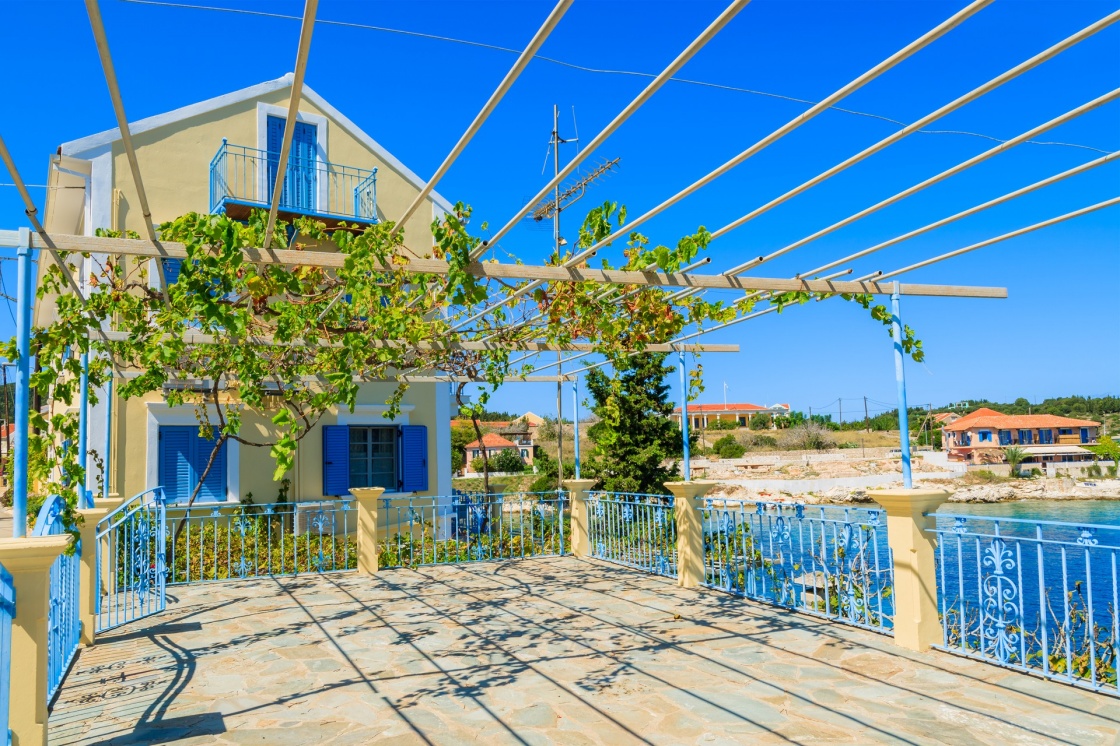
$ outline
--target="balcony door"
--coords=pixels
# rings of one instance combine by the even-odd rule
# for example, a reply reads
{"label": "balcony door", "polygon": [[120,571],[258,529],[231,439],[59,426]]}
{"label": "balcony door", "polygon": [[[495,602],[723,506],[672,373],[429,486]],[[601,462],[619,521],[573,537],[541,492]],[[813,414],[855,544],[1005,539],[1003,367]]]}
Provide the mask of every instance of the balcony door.
{"label": "balcony door", "polygon": [[[305,122],[296,121],[295,128],[280,201],[280,208],[302,212],[315,212],[317,205],[317,125]],[[268,165],[267,200],[271,202],[285,129],[285,119],[281,117],[267,116],[267,159]]]}

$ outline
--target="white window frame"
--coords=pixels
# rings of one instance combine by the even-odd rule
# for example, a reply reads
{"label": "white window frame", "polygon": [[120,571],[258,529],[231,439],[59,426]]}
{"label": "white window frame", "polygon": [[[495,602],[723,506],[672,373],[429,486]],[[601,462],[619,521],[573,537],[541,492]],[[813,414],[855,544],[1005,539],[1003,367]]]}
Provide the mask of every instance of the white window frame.
{"label": "white window frame", "polygon": [[[328,162],[328,118],[322,115],[302,111],[298,111],[296,117],[297,121],[316,125],[316,159],[321,164]],[[258,102],[256,110],[257,122],[257,149],[267,153],[267,118],[272,116],[287,120],[288,114],[287,107]],[[315,212],[320,212],[320,207],[329,203],[329,185],[327,179],[317,177],[317,182]],[[269,194],[267,159],[261,162],[258,178],[258,193],[262,198]]]}
{"label": "white window frame", "polygon": [[[198,421],[193,406],[185,406],[173,407],[163,402],[147,402],[146,472],[145,489],[151,489],[159,486],[159,426],[198,426]],[[226,503],[240,503],[240,443],[230,438],[226,443]],[[213,423],[217,417],[212,405],[207,405],[209,417]]]}

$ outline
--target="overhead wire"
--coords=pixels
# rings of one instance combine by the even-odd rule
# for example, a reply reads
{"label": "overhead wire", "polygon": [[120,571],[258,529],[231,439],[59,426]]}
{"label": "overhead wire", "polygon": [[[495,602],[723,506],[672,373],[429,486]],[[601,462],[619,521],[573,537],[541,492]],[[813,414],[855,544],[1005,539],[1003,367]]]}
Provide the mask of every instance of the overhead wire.
{"label": "overhead wire", "polygon": [[[521,54],[523,50],[485,42],[480,42],[441,35],[362,23],[322,19],[316,19],[317,24],[374,31],[449,43],[512,54]],[[286,20],[300,20],[300,16],[263,11],[152,0],[119,0],[131,4],[256,16]],[[739,86],[673,76],[671,82],[751,95],[805,105],[813,106],[820,102],[810,99]],[[586,66],[557,58],[535,54],[534,59],[587,73],[648,78],[655,78],[656,74],[647,72]],[[831,105],[830,111],[876,120],[902,127],[907,126],[906,122],[880,114]],[[1001,142],[1000,138],[987,134],[964,130],[922,130],[920,134],[968,136]],[[1031,141],[1032,145],[1078,148],[1102,153],[1107,151],[1084,144],[1052,141]]]}

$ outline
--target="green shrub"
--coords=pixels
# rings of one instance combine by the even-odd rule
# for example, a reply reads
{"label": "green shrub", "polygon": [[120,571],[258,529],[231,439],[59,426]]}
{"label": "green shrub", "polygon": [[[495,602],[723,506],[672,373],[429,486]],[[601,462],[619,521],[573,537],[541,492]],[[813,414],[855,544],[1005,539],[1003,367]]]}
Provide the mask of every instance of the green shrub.
{"label": "green shrub", "polygon": [[745,447],[741,444],[731,435],[725,435],[714,443],[712,450],[722,458],[740,458],[745,452]]}
{"label": "green shrub", "polygon": [[853,449],[861,447],[858,443],[850,441],[840,442],[837,446],[837,448],[842,449]]}
{"label": "green shrub", "polygon": [[751,417],[749,421],[749,428],[752,430],[766,430],[771,428],[773,421],[770,415],[763,413]]}
{"label": "green shrub", "polygon": [[518,450],[508,448],[499,452],[493,459],[493,463],[495,467],[495,471],[516,473],[524,471],[525,465]]}

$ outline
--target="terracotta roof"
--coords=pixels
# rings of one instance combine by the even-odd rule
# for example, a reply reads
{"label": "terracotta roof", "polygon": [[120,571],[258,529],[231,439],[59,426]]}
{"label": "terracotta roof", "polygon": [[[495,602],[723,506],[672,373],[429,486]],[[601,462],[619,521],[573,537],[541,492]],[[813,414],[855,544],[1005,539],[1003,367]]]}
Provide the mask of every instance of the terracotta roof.
{"label": "terracotta roof", "polygon": [[[748,403],[730,403],[726,405],[719,403],[713,404],[689,404],[689,413],[724,413],[764,411],[779,408],[789,409],[789,405],[785,404],[780,404],[769,407]],[[678,407],[673,410],[675,414],[680,414],[681,409]]]}
{"label": "terracotta roof", "polygon": [[950,431],[960,431],[977,428],[1006,429],[1004,430],[1070,427],[1095,427],[1101,424],[1097,422],[1070,418],[1047,414],[1017,415],[1005,415],[988,410],[977,411],[991,413],[977,416],[973,413],[948,425],[944,429]]}
{"label": "terracotta roof", "polygon": [[495,433],[485,433],[481,440],[476,440],[466,445],[464,449],[480,448],[480,441],[487,449],[496,448],[517,448],[516,444],[506,439]]}
{"label": "terracotta roof", "polygon": [[938,413],[933,416],[933,419],[938,422],[949,422],[954,421],[955,416],[958,420],[960,415],[955,415],[955,413]]}

